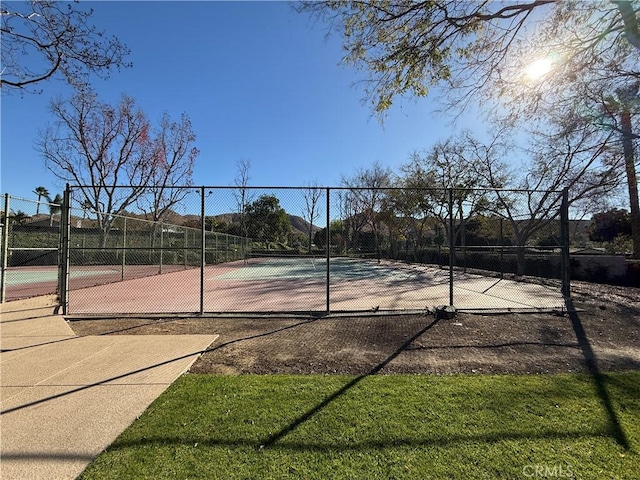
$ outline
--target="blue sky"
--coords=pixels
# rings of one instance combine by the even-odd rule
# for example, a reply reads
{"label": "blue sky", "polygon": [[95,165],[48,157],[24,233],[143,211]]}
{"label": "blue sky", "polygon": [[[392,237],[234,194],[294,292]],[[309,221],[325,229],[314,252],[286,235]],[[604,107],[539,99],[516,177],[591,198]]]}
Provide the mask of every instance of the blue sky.
{"label": "blue sky", "polygon": [[[287,2],[137,2],[82,2],[79,6],[94,9],[93,23],[108,34],[116,36],[130,48],[133,67],[119,72],[114,71],[108,80],[94,79],[93,86],[101,100],[115,103],[123,93],[133,97],[154,123],[165,110],[176,120],[183,111],[189,115],[198,138],[196,144],[200,151],[193,178],[195,185],[232,186],[240,159],[250,160],[250,186],[301,186],[314,182],[322,186],[337,186],[342,176],[349,176],[376,161],[395,170],[406,161],[412,152],[424,149],[455,132],[450,119],[434,114],[434,99],[400,100],[390,111],[383,126],[362,101],[364,92],[355,85],[362,77],[355,69],[341,65],[341,38],[337,35],[326,38],[327,27],[298,12]],[[44,92],[38,95],[2,94],[2,130],[0,191],[21,197],[33,198],[32,190],[41,185],[53,193],[62,192],[63,184],[48,171],[35,147],[39,131],[54,120],[47,107],[55,95],[69,96],[70,91],[60,80],[41,84]]]}

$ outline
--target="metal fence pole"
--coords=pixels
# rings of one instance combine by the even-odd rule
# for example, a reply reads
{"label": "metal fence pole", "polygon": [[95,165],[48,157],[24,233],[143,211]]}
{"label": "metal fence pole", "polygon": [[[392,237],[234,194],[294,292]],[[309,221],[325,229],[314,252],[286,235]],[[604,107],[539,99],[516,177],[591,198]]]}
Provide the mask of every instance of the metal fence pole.
{"label": "metal fence pole", "polygon": [[164,239],[164,234],[163,236],[164,229],[163,222],[161,222],[160,225],[160,245],[159,266],[159,274],[163,274],[163,257],[164,247],[163,243]]}
{"label": "metal fence pole", "polygon": [[466,225],[466,221],[463,217],[461,220],[461,227],[462,231],[461,236],[461,240],[463,248],[464,266],[464,270],[462,270],[466,273],[468,266],[468,258],[467,243],[467,239],[466,234],[467,236]]}
{"label": "metal fence pole", "polygon": [[63,195],[63,202],[62,206],[60,231],[61,237],[60,248],[61,252],[59,270],[59,301],[62,308],[62,315],[68,314],[69,269],[70,267],[70,220],[71,190],[68,183]]}
{"label": "metal fence pole", "polygon": [[562,192],[562,200],[560,216],[561,220],[561,283],[562,281],[561,292],[565,298],[570,298],[570,265],[569,242],[569,228],[568,199],[568,189],[564,188]]}
{"label": "metal fence pole", "polygon": [[204,291],[205,275],[204,271],[206,262],[205,257],[206,240],[205,239],[205,187],[201,187],[201,248],[200,277],[200,308],[199,313],[202,315],[204,312]]}
{"label": "metal fence pole", "polygon": [[504,233],[503,232],[503,218],[500,218],[500,278],[503,279],[504,277],[504,241],[503,237]]}
{"label": "metal fence pole", "polygon": [[8,262],[8,254],[9,224],[9,215],[10,199],[9,194],[5,194],[3,218],[2,243],[1,247],[2,255],[2,264],[0,274],[0,303],[4,303],[6,300],[6,278]]}
{"label": "metal fence pole", "polygon": [[[65,245],[64,244],[64,222],[67,214],[65,201],[66,189],[63,193],[63,199],[61,207],[59,224],[58,229],[58,248],[57,263],[58,267],[57,284],[57,290],[59,297],[60,304],[62,305],[62,300],[64,288],[63,272],[64,252]],[[82,260],[84,264],[84,232],[83,235],[83,241]]]}
{"label": "metal fence pole", "polygon": [[124,281],[125,277],[126,255],[127,230],[127,218],[126,215],[124,218],[123,233],[122,258],[121,275],[121,280]]}
{"label": "metal fence pole", "polygon": [[454,281],[453,277],[454,273],[455,255],[454,251],[455,245],[454,225],[453,210],[453,189],[449,188],[449,201],[448,209],[449,219],[449,305],[453,307],[454,296],[453,292],[454,286]]}
{"label": "metal fence pole", "polygon": [[326,188],[326,313],[329,314],[330,312],[330,188]]}

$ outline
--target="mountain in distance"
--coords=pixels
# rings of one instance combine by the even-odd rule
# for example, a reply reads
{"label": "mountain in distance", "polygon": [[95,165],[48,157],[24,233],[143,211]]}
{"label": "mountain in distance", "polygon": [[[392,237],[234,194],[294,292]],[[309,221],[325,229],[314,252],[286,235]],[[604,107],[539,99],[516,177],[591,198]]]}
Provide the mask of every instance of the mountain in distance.
{"label": "mountain in distance", "polygon": [[[289,219],[292,226],[292,228],[305,234],[308,234],[309,230],[309,223],[301,217],[299,216],[288,214]],[[240,215],[237,213],[226,213],[213,216],[215,220],[229,224],[236,223],[240,223]],[[320,227],[312,226],[312,230],[314,233],[320,229]]]}

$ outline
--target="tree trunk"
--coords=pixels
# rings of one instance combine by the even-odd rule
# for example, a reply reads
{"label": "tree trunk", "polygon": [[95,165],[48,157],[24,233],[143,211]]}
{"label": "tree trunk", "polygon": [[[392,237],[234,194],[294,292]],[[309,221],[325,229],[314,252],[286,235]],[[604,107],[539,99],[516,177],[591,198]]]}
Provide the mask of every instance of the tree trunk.
{"label": "tree trunk", "polygon": [[109,236],[109,232],[104,230],[101,230],[100,233],[100,248],[104,250],[106,249],[107,245],[107,241]]}
{"label": "tree trunk", "polygon": [[638,193],[637,175],[635,169],[635,159],[631,118],[631,112],[626,104],[620,113],[622,134],[622,142],[624,154],[629,196],[630,211],[632,233],[633,251],[632,258],[636,259],[640,258],[640,205]]}
{"label": "tree trunk", "polygon": [[523,276],[525,272],[525,246],[518,243],[516,250],[516,276]]}

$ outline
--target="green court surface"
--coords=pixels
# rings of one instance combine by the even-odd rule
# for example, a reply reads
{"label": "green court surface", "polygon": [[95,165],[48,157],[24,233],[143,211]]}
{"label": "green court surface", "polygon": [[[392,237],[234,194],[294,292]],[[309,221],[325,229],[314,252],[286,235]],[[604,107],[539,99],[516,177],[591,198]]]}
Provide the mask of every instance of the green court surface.
{"label": "green court surface", "polygon": [[[245,262],[235,262],[236,269],[209,278],[211,279],[222,280],[310,279],[325,279],[327,272],[327,260],[323,257],[278,257],[274,258],[256,258],[250,259]],[[333,280],[366,279],[391,280],[403,281],[416,280],[425,275],[426,269],[412,268],[406,264],[383,261],[379,263],[375,260],[365,260],[354,258],[337,257],[330,259],[330,275]],[[430,276],[433,277],[433,271],[438,269],[431,268]]]}
{"label": "green court surface", "polygon": [[[6,281],[8,286],[13,286],[26,285],[34,283],[57,282],[58,278],[58,271],[55,269],[31,269],[27,270],[6,270]],[[80,270],[74,269],[69,272],[70,278],[81,278],[105,275],[113,274],[114,270]]]}

